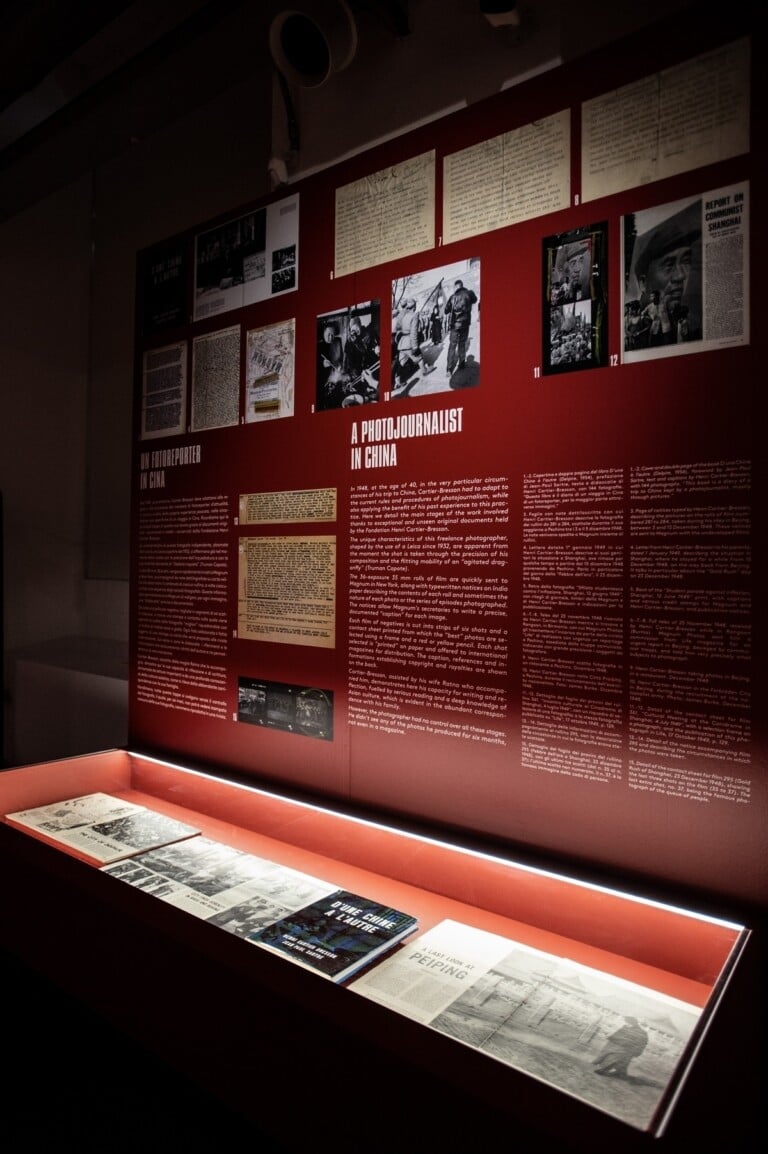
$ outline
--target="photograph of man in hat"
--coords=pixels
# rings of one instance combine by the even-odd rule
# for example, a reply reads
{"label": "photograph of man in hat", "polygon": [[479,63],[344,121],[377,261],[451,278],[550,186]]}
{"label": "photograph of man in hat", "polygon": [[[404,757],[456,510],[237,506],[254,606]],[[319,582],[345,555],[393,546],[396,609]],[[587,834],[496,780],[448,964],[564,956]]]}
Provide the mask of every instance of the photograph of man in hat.
{"label": "photograph of man in hat", "polygon": [[625,352],[701,340],[702,295],[701,282],[701,236],[702,204],[700,199],[681,207],[672,206],[629,215],[624,222],[625,256]]}

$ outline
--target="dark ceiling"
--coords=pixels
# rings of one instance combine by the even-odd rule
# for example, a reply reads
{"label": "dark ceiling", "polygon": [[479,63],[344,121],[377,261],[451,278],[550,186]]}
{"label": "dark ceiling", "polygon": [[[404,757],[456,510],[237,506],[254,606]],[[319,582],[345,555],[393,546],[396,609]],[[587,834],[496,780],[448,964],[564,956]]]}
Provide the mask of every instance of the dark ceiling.
{"label": "dark ceiling", "polygon": [[[271,18],[282,9],[302,8],[300,3],[273,3],[268,0],[68,0],[0,0],[0,151],[23,139],[44,121],[130,66],[138,67],[143,58],[173,51],[184,39],[199,37],[239,9],[247,10],[250,30],[257,26],[262,33],[257,48],[267,49]],[[397,36],[408,32],[408,3],[395,0],[347,0],[350,10],[366,11]]]}
{"label": "dark ceiling", "polygon": [[[96,99],[102,99],[137,72],[178,49],[184,41],[202,35],[234,11],[245,6],[245,0],[103,0],[0,0],[0,159],[5,163],[36,144],[46,131],[59,126],[49,123],[66,112],[69,118]],[[268,23],[272,5],[251,3],[252,10],[262,9]]]}
{"label": "dark ceiling", "polygon": [[281,0],[47,0],[0,0],[0,220],[8,217],[196,107],[254,71],[269,72],[271,65],[268,43],[269,26]]}
{"label": "dark ceiling", "polygon": [[[191,0],[0,0],[0,221],[42,197],[244,79],[259,76],[270,85],[274,68],[269,46],[270,24],[279,12],[310,7],[313,0]],[[409,32],[409,0],[345,0],[354,17],[366,16],[396,38]]]}
{"label": "dark ceiling", "polygon": [[31,91],[63,61],[72,55],[116,17],[132,6],[129,0],[94,0],[87,2],[64,3],[59,0],[17,0],[0,5],[2,16],[2,36],[0,40],[0,111],[4,111],[13,102]]}
{"label": "dark ceiling", "polygon": [[[22,168],[36,181],[45,162],[36,158],[42,146],[74,134],[74,124],[81,126],[76,143],[80,147],[88,134],[91,161],[102,158],[199,102],[212,97],[220,88],[256,71],[273,71],[268,42],[273,16],[288,9],[312,7],[295,0],[0,0],[0,180],[7,186],[19,181]],[[408,0],[345,0],[354,15],[365,14],[397,37],[409,32]],[[112,126],[118,122],[125,130],[118,141]],[[152,125],[141,104],[152,103]],[[149,95],[145,100],[139,89],[148,82]],[[65,146],[53,149],[57,163]],[[8,188],[0,190],[0,202],[7,200]]]}

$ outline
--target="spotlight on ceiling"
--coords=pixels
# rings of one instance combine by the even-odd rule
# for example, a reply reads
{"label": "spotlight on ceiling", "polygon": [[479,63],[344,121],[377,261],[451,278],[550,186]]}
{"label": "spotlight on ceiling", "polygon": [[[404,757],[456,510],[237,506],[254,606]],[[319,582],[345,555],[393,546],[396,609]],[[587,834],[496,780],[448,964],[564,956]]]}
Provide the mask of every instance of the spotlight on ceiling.
{"label": "spotlight on ceiling", "polygon": [[518,26],[520,22],[520,13],[518,4],[509,0],[480,0],[479,6],[481,12],[493,27]]}
{"label": "spotlight on ceiling", "polygon": [[341,71],[350,64],[357,50],[357,30],[354,18],[346,0],[308,0],[298,8],[285,10],[274,17],[270,26],[270,51],[274,64],[288,82],[303,88],[319,87],[334,73]]}

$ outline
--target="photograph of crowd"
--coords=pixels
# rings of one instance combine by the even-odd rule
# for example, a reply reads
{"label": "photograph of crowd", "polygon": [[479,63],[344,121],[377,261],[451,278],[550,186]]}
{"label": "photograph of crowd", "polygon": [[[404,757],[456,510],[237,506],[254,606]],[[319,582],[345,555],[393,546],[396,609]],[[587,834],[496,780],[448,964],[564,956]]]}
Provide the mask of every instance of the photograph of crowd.
{"label": "photograph of crowd", "polygon": [[395,398],[426,395],[461,388],[476,387],[480,382],[480,260],[473,258],[446,266],[395,279],[392,284],[391,396]]}

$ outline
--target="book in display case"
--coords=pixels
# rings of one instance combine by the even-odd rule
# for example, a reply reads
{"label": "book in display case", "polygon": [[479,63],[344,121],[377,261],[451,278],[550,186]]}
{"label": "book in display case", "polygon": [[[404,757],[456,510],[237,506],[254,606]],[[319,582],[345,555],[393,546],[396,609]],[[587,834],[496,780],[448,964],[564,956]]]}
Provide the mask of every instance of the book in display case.
{"label": "book in display case", "polygon": [[[589,1141],[589,1149],[639,1150],[679,1132],[690,1142],[695,1126],[732,1126],[735,1114],[702,1095],[700,1078],[723,1064],[722,1046],[747,1008],[751,927],[711,910],[685,908],[662,896],[510,856],[491,844],[477,844],[381,817],[121,749],[6,771],[0,777],[0,866],[14,882],[7,890],[2,945],[51,975],[240,1110],[253,1101],[254,1067],[232,1043],[232,1020],[253,1039],[260,1088],[279,1109],[288,1109],[297,1083],[311,1071],[307,1109],[350,1079],[359,1112],[376,1109],[383,1084],[414,1100],[415,1127],[453,1136],[470,1124],[476,1136],[505,1120],[562,1142]],[[259,930],[233,929],[232,901],[261,895],[270,869],[312,882],[327,899],[335,887],[409,916],[404,940],[348,978],[336,981],[258,944]],[[81,848],[5,816],[96,793],[145,808],[192,837],[102,866]],[[169,896],[157,878],[174,876],[173,863],[198,861],[197,878],[229,877],[224,899]],[[192,893],[191,866],[174,871],[178,892]],[[360,1122],[344,1115],[338,1132],[351,1140]],[[369,1148],[387,1148],[381,1133]],[[370,1073],[360,1086],[361,1061]]]}

